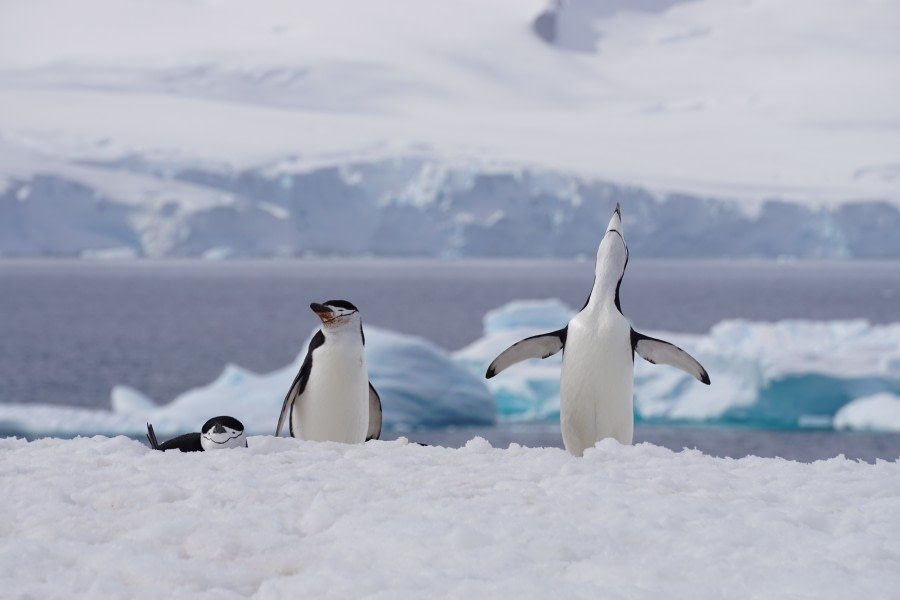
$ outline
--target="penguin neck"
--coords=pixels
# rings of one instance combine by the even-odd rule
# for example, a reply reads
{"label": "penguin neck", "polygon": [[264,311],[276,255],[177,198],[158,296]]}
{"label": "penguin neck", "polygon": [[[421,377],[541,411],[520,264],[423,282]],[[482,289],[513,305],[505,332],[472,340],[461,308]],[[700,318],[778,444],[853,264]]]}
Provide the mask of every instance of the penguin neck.
{"label": "penguin neck", "polygon": [[322,328],[326,340],[342,343],[363,343],[363,337],[361,325],[361,320],[355,319],[338,327],[332,329]]}
{"label": "penguin neck", "polygon": [[592,290],[590,299],[583,311],[592,314],[601,313],[607,313],[611,312],[621,314],[618,289],[621,280],[618,280],[611,285],[595,285]]}
{"label": "penguin neck", "polygon": [[619,298],[619,290],[624,273],[619,273],[615,270],[607,268],[604,264],[598,262],[598,267],[595,274],[595,279],[590,298],[584,310],[592,314],[601,313],[615,313],[622,314]]}

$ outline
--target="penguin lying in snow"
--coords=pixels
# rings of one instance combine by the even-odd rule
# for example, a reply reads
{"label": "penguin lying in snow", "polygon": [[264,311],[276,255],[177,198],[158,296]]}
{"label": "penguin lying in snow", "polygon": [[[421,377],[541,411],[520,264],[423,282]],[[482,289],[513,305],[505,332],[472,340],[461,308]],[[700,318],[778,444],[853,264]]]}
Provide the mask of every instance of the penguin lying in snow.
{"label": "penguin lying in snow", "polygon": [[203,426],[200,433],[191,433],[178,436],[159,445],[152,425],[147,423],[147,438],[152,449],[163,451],[177,449],[183,452],[190,452],[242,447],[247,447],[243,424],[235,418],[228,416],[220,416],[209,419]]}
{"label": "penguin lying in snow", "polygon": [[322,304],[314,303],[309,306],[322,322],[322,327],[311,340],[305,360],[286,394],[274,435],[279,436],[285,423],[289,424],[290,436],[306,440],[360,443],[381,437],[382,407],[378,394],[369,381],[364,347],[365,341],[359,310],[350,302],[343,300],[332,300]]}

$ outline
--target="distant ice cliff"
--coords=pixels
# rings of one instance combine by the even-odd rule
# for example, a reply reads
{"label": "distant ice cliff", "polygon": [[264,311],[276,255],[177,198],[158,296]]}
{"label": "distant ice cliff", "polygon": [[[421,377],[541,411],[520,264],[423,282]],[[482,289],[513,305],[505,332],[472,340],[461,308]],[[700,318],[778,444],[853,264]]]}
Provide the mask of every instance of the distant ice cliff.
{"label": "distant ice cliff", "polygon": [[10,180],[0,194],[0,256],[70,256],[92,258],[154,257],[271,257],[278,256],[555,257],[592,256],[613,205],[622,203],[630,250],[638,257],[718,258],[739,257],[782,258],[900,258],[900,208],[891,202],[875,200],[817,206],[772,199],[749,208],[731,200],[697,195],[664,193],[549,170],[498,168],[475,163],[453,164],[421,158],[349,163],[300,171],[265,168],[231,172],[212,168],[162,166],[135,158],[87,165],[77,175],[45,174]]}

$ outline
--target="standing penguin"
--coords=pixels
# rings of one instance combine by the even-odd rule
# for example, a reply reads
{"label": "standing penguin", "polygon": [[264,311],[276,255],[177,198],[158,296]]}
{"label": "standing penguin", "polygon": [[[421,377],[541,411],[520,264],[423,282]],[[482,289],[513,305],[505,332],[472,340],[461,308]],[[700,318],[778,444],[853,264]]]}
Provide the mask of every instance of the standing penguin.
{"label": "standing penguin", "polygon": [[307,440],[358,443],[381,437],[382,414],[380,398],[368,379],[364,345],[365,341],[360,313],[354,305],[344,300],[332,300],[322,304],[312,303],[310,307],[322,321],[322,327],[312,338],[304,361],[285,397],[276,430],[276,437],[280,435],[285,421],[289,420],[290,436]]}
{"label": "standing penguin", "polygon": [[560,417],[562,436],[566,450],[577,457],[603,438],[613,438],[624,444],[631,444],[633,437],[633,373],[635,352],[649,362],[667,364],[680,369],[708,385],[710,380],[706,370],[685,351],[667,342],[646,336],[634,330],[621,311],[619,290],[628,260],[628,251],[623,232],[620,208],[617,204],[605,234],[598,248],[593,289],[584,307],[560,330],[531,337],[512,345],[498,356],[487,369],[486,377],[490,378],[512,365],[528,358],[546,358],[564,349],[560,387]]}
{"label": "standing penguin", "polygon": [[208,420],[203,426],[200,433],[191,433],[178,436],[160,444],[157,439],[152,425],[147,423],[147,438],[151,448],[163,451],[177,449],[183,452],[205,451],[228,448],[247,447],[243,424],[238,420],[229,416],[219,416]]}

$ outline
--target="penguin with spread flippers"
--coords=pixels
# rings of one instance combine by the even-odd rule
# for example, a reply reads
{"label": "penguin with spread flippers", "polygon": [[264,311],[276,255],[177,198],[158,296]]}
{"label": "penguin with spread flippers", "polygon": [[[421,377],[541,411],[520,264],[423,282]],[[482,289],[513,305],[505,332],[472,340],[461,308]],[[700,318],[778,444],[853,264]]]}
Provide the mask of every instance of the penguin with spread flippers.
{"label": "penguin with spread flippers", "polygon": [[160,444],[157,439],[152,425],[147,423],[147,439],[152,449],[164,451],[176,449],[184,452],[205,451],[230,448],[247,447],[243,424],[238,420],[229,416],[219,416],[208,420],[203,426],[199,433],[191,433],[178,436]]}
{"label": "penguin with spread flippers", "polygon": [[290,435],[304,440],[358,443],[381,437],[382,411],[379,395],[369,381],[365,352],[365,339],[359,310],[352,304],[344,300],[332,300],[322,304],[314,303],[309,306],[321,321],[322,327],[312,338],[305,358],[285,397],[274,435],[279,436],[287,420]]}
{"label": "penguin with spread flippers", "polygon": [[565,449],[577,457],[603,438],[613,438],[624,444],[632,444],[634,422],[633,407],[633,373],[635,352],[649,362],[666,364],[678,368],[708,385],[710,380],[706,370],[685,351],[670,343],[641,334],[633,329],[621,310],[619,291],[629,257],[622,226],[620,208],[618,203],[597,252],[594,285],[585,306],[562,329],[521,340],[501,353],[488,367],[486,377],[491,378],[513,364],[531,358],[546,358],[563,350],[560,390],[560,422]]}

